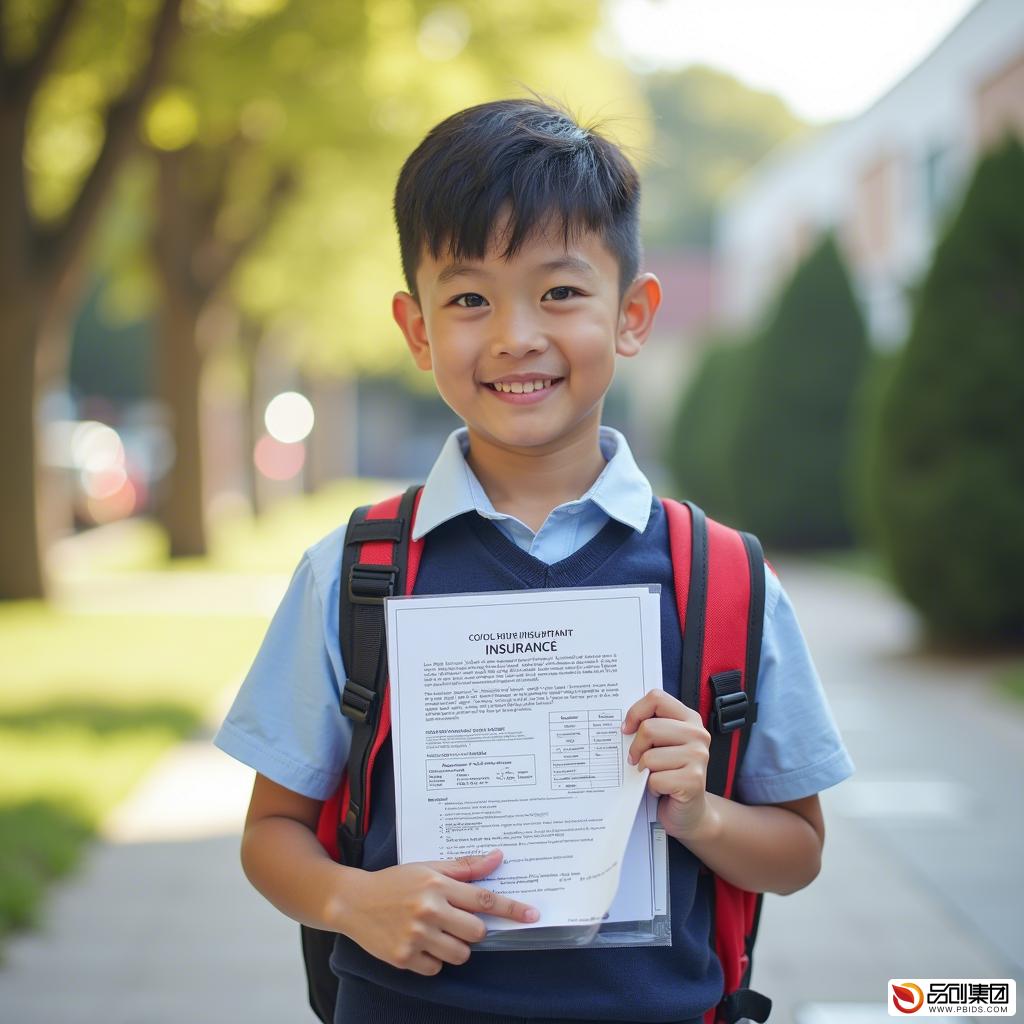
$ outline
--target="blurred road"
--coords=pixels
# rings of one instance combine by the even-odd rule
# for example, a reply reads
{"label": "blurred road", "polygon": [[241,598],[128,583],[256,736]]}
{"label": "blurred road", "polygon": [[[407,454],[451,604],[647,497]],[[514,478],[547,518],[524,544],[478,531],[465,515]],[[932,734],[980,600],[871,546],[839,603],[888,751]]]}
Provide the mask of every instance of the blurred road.
{"label": "blurred road", "polygon": [[[877,584],[816,566],[783,563],[780,574],[797,610],[858,773],[822,796],[827,826],[824,868],[811,887],[790,897],[765,896],[752,984],[774,999],[772,1024],[866,1024],[887,1021],[886,984],[890,977],[1024,977],[1024,898],[1018,875],[1024,843],[1019,784],[1024,775],[1024,711],[995,692],[989,683],[995,664],[955,663],[916,656],[916,621]],[[249,887],[238,866],[238,836],[252,775],[212,748],[207,735],[174,749],[111,819],[79,876],[55,890],[43,931],[12,941],[0,979],[0,1019],[18,1024],[159,1024],[244,1020],[249,1024],[313,1021],[306,1005],[297,926],[280,915]]]}

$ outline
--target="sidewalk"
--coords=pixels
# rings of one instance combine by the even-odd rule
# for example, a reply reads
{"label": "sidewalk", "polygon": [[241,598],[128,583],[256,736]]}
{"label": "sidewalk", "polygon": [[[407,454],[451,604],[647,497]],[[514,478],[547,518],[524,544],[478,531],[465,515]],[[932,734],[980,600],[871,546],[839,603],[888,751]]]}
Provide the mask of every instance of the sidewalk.
{"label": "sidewalk", "polygon": [[[891,977],[1024,977],[1024,900],[1017,872],[1024,836],[1017,785],[1024,774],[1024,714],[989,688],[992,667],[929,662],[912,656],[916,626],[907,612],[874,583],[822,568],[793,564],[779,570],[793,599],[858,773],[822,797],[828,827],[823,871],[811,887],[790,897],[765,896],[752,984],[775,1000],[771,1024],[863,1024],[886,1021],[886,981]],[[6,967],[0,970],[0,1019],[18,1024],[161,1024],[244,1020],[249,1024],[314,1021],[307,1008],[297,926],[279,914],[251,889],[238,864],[238,836],[253,774],[211,747],[207,735],[173,749],[111,819],[80,875],[54,892],[43,931],[9,943]]]}
{"label": "sidewalk", "polygon": [[851,779],[822,794],[827,833],[822,873],[809,888],[787,897],[766,895],[752,981],[775,1000],[772,1021],[857,1024],[887,1020],[886,983],[894,977],[1024,977],[1024,899],[1018,873],[1024,833],[1018,785],[1024,776],[1024,712],[991,688],[995,667],[914,657],[917,625],[911,614],[874,582],[803,564],[781,566],[780,577],[792,598],[857,771]]}

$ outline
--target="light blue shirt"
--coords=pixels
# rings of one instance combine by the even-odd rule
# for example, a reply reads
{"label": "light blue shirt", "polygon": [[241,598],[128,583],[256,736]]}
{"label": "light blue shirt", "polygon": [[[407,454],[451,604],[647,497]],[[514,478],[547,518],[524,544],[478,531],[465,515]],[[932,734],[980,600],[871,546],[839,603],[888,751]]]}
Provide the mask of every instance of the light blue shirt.
{"label": "light blue shirt", "polygon": [[[350,743],[350,721],[340,712],[340,694],[347,677],[341,655],[338,628],[339,576],[345,528],[343,524],[304,552],[253,663],[214,742],[221,749],[282,786],[314,799],[325,799],[337,790]],[[757,686],[758,717],[734,785],[734,798],[750,804],[788,801],[814,794],[849,777],[855,767],[842,741],[789,598],[774,573],[766,568],[765,614],[760,669]],[[497,512],[464,457],[470,444],[465,427],[451,433],[424,484],[413,535],[416,539],[455,516],[473,510],[493,521],[517,545],[550,565],[569,556],[595,536],[611,517],[643,533],[650,515],[651,485],[635,463],[623,434],[602,425],[599,440],[607,464],[585,495],[554,508],[536,534],[516,517]]]}

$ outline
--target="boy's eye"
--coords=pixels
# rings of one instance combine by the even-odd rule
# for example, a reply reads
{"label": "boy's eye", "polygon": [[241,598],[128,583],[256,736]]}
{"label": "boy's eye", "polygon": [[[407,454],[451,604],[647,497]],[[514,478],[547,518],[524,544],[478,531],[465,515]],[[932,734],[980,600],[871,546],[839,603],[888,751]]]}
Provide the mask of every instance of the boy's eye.
{"label": "boy's eye", "polygon": [[[452,299],[452,304],[459,305],[463,308],[479,308],[479,306],[486,304],[486,300],[482,296],[477,293],[464,293]],[[480,300],[479,302],[471,301],[465,304],[461,302],[462,299],[473,300]]]}
{"label": "boy's eye", "polygon": [[573,293],[566,295],[564,294],[553,296],[557,299],[562,300],[583,294],[579,290],[571,286],[556,286],[551,289],[545,294],[550,295],[554,293]]}

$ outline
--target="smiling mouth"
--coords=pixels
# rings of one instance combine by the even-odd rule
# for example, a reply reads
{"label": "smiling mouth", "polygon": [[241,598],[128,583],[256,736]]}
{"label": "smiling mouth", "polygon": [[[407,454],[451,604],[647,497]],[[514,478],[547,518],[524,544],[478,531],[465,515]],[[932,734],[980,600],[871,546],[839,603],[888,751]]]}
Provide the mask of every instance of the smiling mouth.
{"label": "smiling mouth", "polygon": [[528,394],[549,388],[564,378],[558,377],[540,378],[528,381],[502,382],[492,382],[485,384],[489,389],[503,393],[520,394]]}

